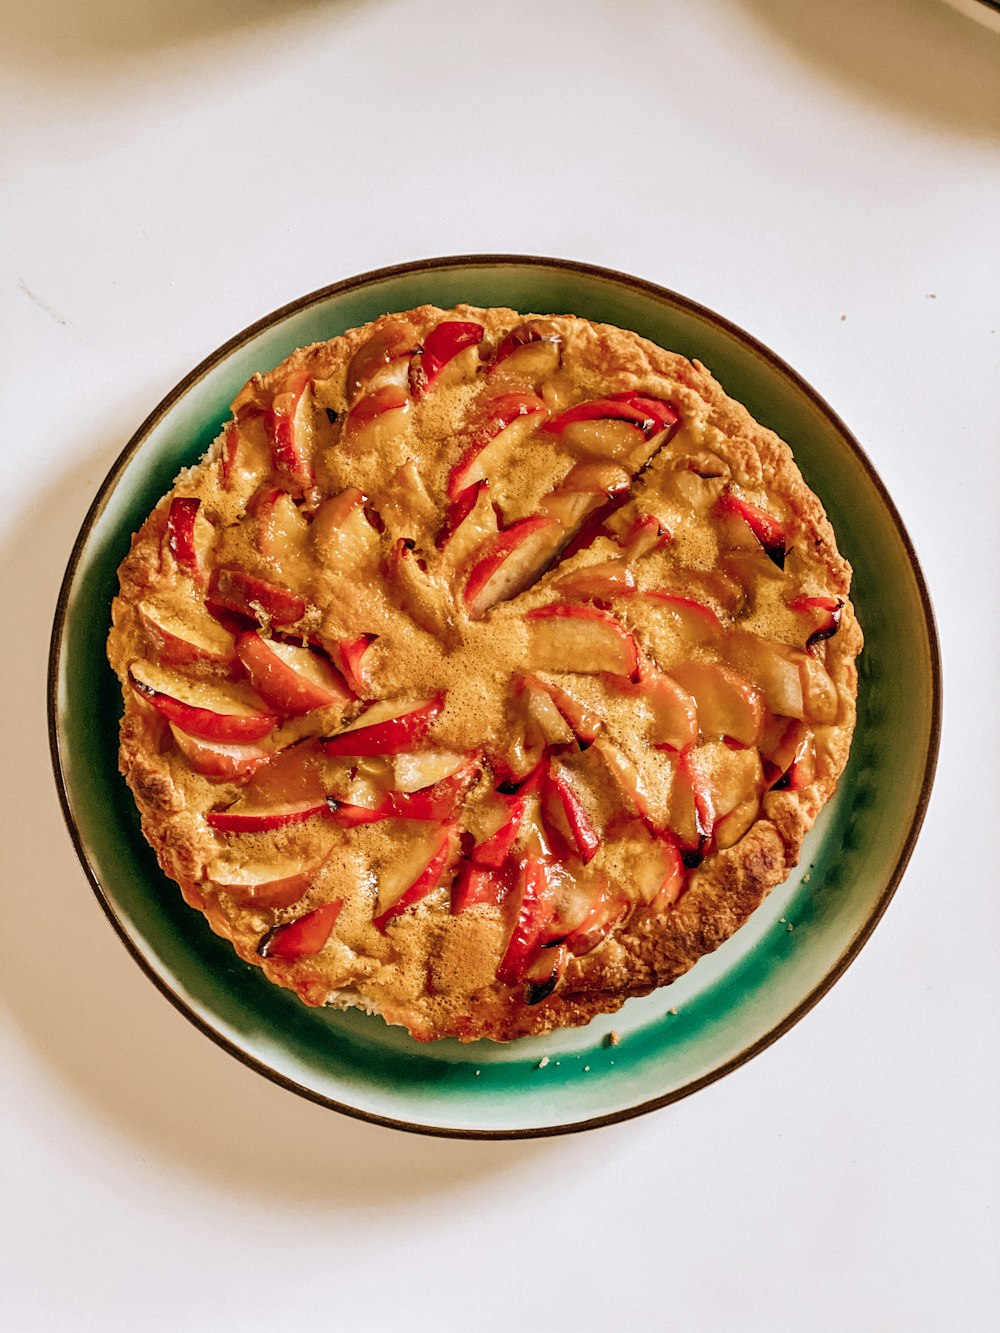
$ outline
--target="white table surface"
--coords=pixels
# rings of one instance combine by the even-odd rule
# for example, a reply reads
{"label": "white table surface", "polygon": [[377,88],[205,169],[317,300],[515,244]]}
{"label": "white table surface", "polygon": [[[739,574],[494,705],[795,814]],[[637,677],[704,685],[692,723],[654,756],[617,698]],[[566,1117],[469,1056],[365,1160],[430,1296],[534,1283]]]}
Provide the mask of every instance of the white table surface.
{"label": "white table surface", "polygon": [[[1,2],[0,336],[4,757],[0,964],[0,1326],[11,1329],[728,1330],[983,1330],[1000,1320],[1000,971],[997,462],[1000,445],[1000,39],[935,0],[493,0],[69,0]],[[43,680],[52,610],[70,546],[95,489],[136,425],[189,368],[241,327],[299,294],[373,267],[438,254],[488,251],[566,256],[634,272],[716,308],[782,354],[838,409],[869,452],[909,525],[936,603],[945,660],[945,728],[938,779],[920,844],[887,915],[849,972],[799,1026],[747,1066],[684,1102],[616,1127],[556,1140],[488,1144],[418,1138],[346,1119],[272,1086],[208,1042],[155,991],[115,938],[84,879],[59,813],[47,753]]]}

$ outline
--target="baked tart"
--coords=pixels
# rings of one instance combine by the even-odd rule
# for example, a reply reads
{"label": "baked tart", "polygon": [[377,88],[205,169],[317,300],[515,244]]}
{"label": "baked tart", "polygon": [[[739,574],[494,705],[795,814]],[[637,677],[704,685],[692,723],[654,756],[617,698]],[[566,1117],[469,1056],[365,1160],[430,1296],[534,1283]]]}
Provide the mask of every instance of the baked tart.
{"label": "baked tart", "polygon": [[417,1037],[504,1040],[584,1022],[675,979],[734,933],[797,861],[804,837],[843,772],[854,726],[860,632],[849,597],[850,569],[786,445],[726,395],[704,367],[620,329],[577,319],[462,306],[397,313],[295,354],[241,389],[221,437],[148,516],[121,567],[108,654],[124,690],[120,762],[160,865],[240,956],[312,1006],[361,1007]]}

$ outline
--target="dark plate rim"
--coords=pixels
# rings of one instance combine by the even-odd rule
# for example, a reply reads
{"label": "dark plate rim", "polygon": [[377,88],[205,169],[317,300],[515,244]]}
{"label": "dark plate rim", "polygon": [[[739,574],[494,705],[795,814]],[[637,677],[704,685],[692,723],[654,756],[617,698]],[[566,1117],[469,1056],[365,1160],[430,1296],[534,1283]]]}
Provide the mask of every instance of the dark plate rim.
{"label": "dark plate rim", "polygon": [[[909,534],[889,493],[862,446],[828,402],[776,353],[737,325],[703,305],[655,283],[617,270],[580,261],[519,254],[473,254],[435,257],[375,269],[316,290],[268,313],[215,349],[170,390],[136,430],[107,473],[85,517],[73,545],[58,596],[48,657],[47,704],[50,757],[64,820],[79,859],[99,903],[122,943],[153,984],[195,1027],[243,1065],[308,1100],[362,1121],[425,1136],[477,1140],[510,1140],[560,1136],[623,1122],[673,1103],[726,1076],[770,1046],[805,1016],[843,975],[881,920],[908,864],[925,816],[938,760],[942,710],[942,672],[937,628],[928,589]],[[619,284],[709,322],[758,355],[803,394],[823,414],[855,456],[886,507],[913,570],[923,612],[931,670],[931,722],[920,790],[899,858],[869,916],[833,966],[784,1019],[721,1066],[673,1091],[615,1112],[565,1124],[511,1129],[469,1129],[418,1123],[385,1116],[337,1101],[301,1084],[247,1053],[198,1014],[148,962],[118,915],[89,859],[72,807],[61,755],[58,721],[58,690],[64,631],[71,591],[85,546],[118,481],[152,429],[197,382],[239,348],[275,324],[318,303],[380,281],[428,272],[487,266],[560,270]]]}

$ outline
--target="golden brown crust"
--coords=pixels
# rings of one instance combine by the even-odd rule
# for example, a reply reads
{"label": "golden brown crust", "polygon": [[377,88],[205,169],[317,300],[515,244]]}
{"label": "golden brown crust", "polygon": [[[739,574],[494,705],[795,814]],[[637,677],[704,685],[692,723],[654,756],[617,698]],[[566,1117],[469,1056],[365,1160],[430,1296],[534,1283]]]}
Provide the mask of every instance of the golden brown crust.
{"label": "golden brown crust", "polygon": [[[120,762],[141,814],[143,831],[167,874],[239,955],[310,1004],[357,1005],[404,1025],[418,1038],[507,1039],[580,1023],[677,978],[736,931],[797,862],[803,838],[838,784],[853,736],[861,632],[848,597],[851,573],[818,498],[806,487],[787,445],[730,399],[705,368],[615,327],[459,305],[452,312],[426,306],[295,352],[281,366],[252,380],[236,401],[242,463],[227,478],[224,437],[148,517],[122,566],[108,653],[125,691]],[[449,861],[436,888],[381,930],[372,925],[374,887],[387,875],[404,830],[397,818],[344,833],[317,819],[251,835],[220,833],[205,820],[210,811],[246,801],[247,782],[195,773],[166,717],[129,682],[136,661],[178,667],[162,643],[164,623],[198,637],[207,574],[185,572],[172,547],[167,513],[174,495],[194,498],[211,529],[211,564],[235,567],[308,593],[293,633],[330,645],[360,631],[376,634],[385,696],[425,693],[447,681],[450,705],[434,728],[445,751],[484,746],[493,786],[503,775],[489,757],[510,717],[496,701],[527,648],[522,612],[560,599],[554,576],[621,555],[605,528],[590,546],[479,620],[499,628],[465,659],[461,655],[473,630],[434,562],[430,514],[439,514],[458,452],[447,431],[476,412],[483,371],[506,333],[530,320],[542,320],[562,338],[560,363],[542,389],[553,418],[569,404],[630,391],[674,406],[682,424],[673,442],[655,455],[633,487],[634,504],[661,511],[682,465],[713,504],[730,491],[752,504],[773,506],[791,537],[784,575],[764,569],[765,586],[727,605],[733,574],[718,579],[727,549],[716,533],[705,546],[706,504],[700,499],[668,552],[631,557],[643,587],[665,586],[708,603],[712,577],[721,590],[712,604],[737,640],[774,641],[805,682],[814,673],[818,703],[802,705],[811,761],[802,781],[753,778],[757,815],[732,845],[711,844],[675,902],[646,901],[632,888],[628,916],[589,951],[569,954],[557,990],[532,1004],[523,980],[499,982],[495,973],[513,930],[516,890],[501,904],[448,911]],[[402,318],[423,338],[443,320],[475,321],[486,330],[467,377],[419,398],[420,351],[408,362],[415,433],[351,434],[345,416],[362,395],[347,382],[352,357]],[[308,522],[315,546],[324,499],[353,485],[376,497],[389,531],[379,538],[379,569],[398,530],[424,534],[434,578],[422,578],[401,558],[394,577],[350,578],[299,550],[285,528],[278,544],[246,539],[263,485],[276,479],[296,497],[287,523]],[[314,402],[313,477],[292,485],[266,448],[263,413],[298,374],[309,379]],[[532,515],[560,477],[535,438],[495,487],[508,526]],[[343,903],[335,930],[319,951],[287,959],[258,952],[269,931],[332,902]],[[261,860],[310,870],[300,898],[275,906],[233,886],[241,868]],[[357,707],[333,703],[304,717],[285,717],[262,745],[272,754],[305,738],[336,734]],[[616,888],[611,804],[622,796],[580,761],[589,810],[608,833],[592,867]],[[805,649],[788,606],[790,595],[839,600],[839,629]],[[246,691],[239,666],[208,650],[180,669],[196,685]],[[674,671],[674,661],[656,658],[659,644],[638,597],[612,607],[657,670]],[[579,682],[585,701],[603,700],[610,734],[630,742],[629,705],[590,673]],[[667,654],[744,668],[723,641]],[[415,457],[427,498],[386,486]],[[726,748],[700,731],[696,748],[726,781]],[[772,730],[785,719],[757,678],[750,687]],[[662,810],[671,811],[680,765],[650,753],[666,774]],[[735,553],[747,569],[761,556],[753,541]],[[470,679],[479,661],[481,712]],[[662,832],[674,815],[645,819]],[[488,785],[480,772],[472,796],[479,800]],[[257,609],[265,638],[276,627]]]}

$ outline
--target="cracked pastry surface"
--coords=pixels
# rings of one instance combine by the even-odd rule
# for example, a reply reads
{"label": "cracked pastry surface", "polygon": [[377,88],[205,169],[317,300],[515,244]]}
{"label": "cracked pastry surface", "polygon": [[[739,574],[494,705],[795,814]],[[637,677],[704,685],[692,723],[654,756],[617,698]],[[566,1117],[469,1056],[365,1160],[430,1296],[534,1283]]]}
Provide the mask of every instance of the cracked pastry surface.
{"label": "cracked pastry surface", "polygon": [[122,566],[107,651],[124,689],[120,760],[152,848],[187,900],[248,961],[313,1005],[361,1006],[419,1038],[506,1039],[580,1023],[673,980],[735,932],[797,861],[803,838],[844,770],[853,730],[861,633],[849,598],[850,573],[818,498],[806,487],[787,446],[726,395],[705,368],[620,329],[577,319],[462,306],[395,314],[295,354],[242,389],[222,436],[149,515]]}

